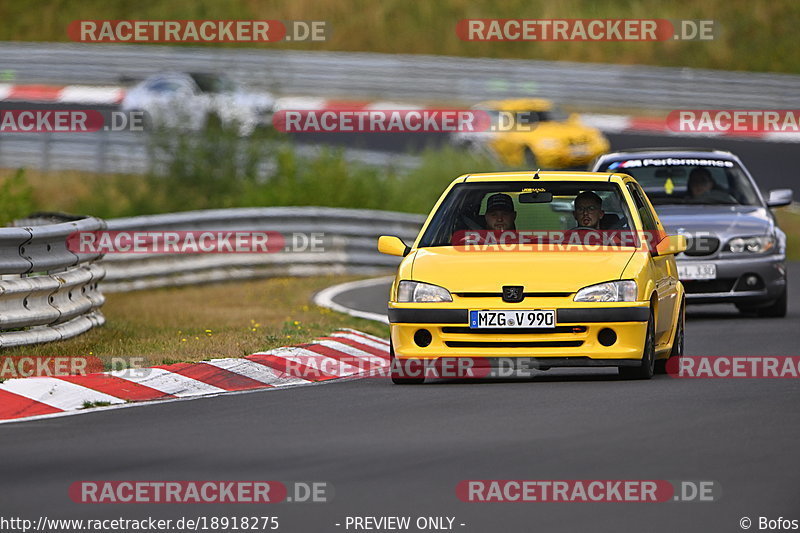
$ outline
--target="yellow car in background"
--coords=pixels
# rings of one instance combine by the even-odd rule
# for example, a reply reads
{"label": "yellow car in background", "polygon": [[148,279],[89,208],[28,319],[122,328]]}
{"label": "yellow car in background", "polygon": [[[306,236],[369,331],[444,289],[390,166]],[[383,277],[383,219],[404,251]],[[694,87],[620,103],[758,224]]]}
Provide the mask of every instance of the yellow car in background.
{"label": "yellow car in background", "polygon": [[559,169],[587,167],[594,158],[608,151],[610,147],[609,141],[598,129],[584,125],[576,114],[566,116],[547,99],[521,99],[488,101],[475,105],[472,109],[488,112],[493,131],[477,132],[459,132],[452,135],[452,141],[457,145],[488,152],[507,166],[530,169]]}
{"label": "yellow car in background", "polygon": [[381,236],[377,248],[383,253],[404,257],[391,288],[388,310],[391,334],[392,376],[394,383],[420,383],[426,375],[405,373],[405,361],[467,360],[478,358],[492,366],[510,365],[523,370],[578,366],[617,367],[624,378],[649,379],[669,358],[683,355],[685,294],[677,274],[674,255],[686,249],[686,239],[683,235],[667,236],[645,193],[634,179],[624,174],[579,172],[514,172],[464,175],[454,180],[435,205],[415,242],[409,247],[397,237]]}

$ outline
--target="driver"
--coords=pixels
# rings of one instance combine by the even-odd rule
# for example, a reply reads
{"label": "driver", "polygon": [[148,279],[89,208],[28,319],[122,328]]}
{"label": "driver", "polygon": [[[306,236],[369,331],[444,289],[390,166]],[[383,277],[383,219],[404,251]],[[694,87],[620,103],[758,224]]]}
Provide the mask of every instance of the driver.
{"label": "driver", "polygon": [[514,209],[514,205],[511,196],[503,193],[496,193],[488,198],[486,210],[484,217],[487,229],[495,231],[515,230],[515,221],[517,213]]}
{"label": "driver", "polygon": [[599,223],[605,213],[602,209],[602,199],[598,195],[591,191],[584,191],[577,195],[574,201],[574,210],[573,215],[578,225],[576,229],[599,229]]}
{"label": "driver", "polygon": [[685,201],[691,203],[737,203],[735,198],[726,192],[715,188],[713,179],[711,173],[707,168],[701,167],[696,167],[691,170],[687,183],[687,194]]}

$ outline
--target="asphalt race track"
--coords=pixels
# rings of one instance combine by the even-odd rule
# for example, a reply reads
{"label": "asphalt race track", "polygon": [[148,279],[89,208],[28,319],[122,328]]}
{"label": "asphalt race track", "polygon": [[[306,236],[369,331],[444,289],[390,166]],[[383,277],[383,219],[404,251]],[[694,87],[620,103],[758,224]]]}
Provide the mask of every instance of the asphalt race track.
{"label": "asphalt race track", "polygon": [[[0,515],[30,518],[129,518],[199,516],[279,516],[281,532],[343,532],[346,516],[454,516],[456,532],[740,532],[739,519],[749,516],[758,530],[758,517],[800,519],[800,387],[796,379],[679,379],[660,375],[649,381],[620,381],[613,370],[553,370],[529,379],[475,382],[440,381],[422,386],[398,387],[383,379],[367,379],[88,413],[83,415],[0,426]],[[327,481],[336,493],[330,503],[283,503],[265,506],[76,504],[68,496],[69,485],[79,480],[236,480]],[[457,482],[471,479],[596,479],[715,480],[723,490],[717,502],[617,503],[462,503],[456,496]],[[791,264],[789,317],[782,319],[742,318],[732,306],[688,307],[687,355],[800,355],[800,264]],[[732,149],[742,157],[764,189],[794,185],[796,144],[620,134],[610,136],[615,149],[638,146],[715,146]],[[337,301],[375,312],[385,312],[387,288],[380,286],[341,295]]]}
{"label": "asphalt race track", "polygon": [[[2,462],[0,510],[7,516],[66,518],[128,518],[266,514],[279,516],[283,531],[337,531],[347,515],[456,516],[457,530],[482,532],[505,531],[664,531],[737,531],[742,516],[793,517],[800,507],[797,443],[800,439],[800,391],[796,379],[694,380],[660,376],[645,382],[619,381],[612,370],[552,370],[529,380],[437,383],[399,388],[382,379],[367,379],[142,407],[8,425],[0,429]],[[79,480],[215,480],[326,481],[336,488],[332,503],[283,503],[251,510],[249,506],[76,504],[68,498],[68,485]],[[718,502],[616,503],[462,503],[455,496],[456,483],[466,479],[627,479],[716,480],[723,496]],[[687,355],[799,355],[795,334],[800,324],[800,284],[791,284],[790,313],[786,319],[741,318],[728,306],[690,308],[687,326]],[[377,310],[385,305],[386,286],[343,295],[343,301],[362,301],[364,309]],[[800,265],[792,264],[789,277],[800,277]]]}

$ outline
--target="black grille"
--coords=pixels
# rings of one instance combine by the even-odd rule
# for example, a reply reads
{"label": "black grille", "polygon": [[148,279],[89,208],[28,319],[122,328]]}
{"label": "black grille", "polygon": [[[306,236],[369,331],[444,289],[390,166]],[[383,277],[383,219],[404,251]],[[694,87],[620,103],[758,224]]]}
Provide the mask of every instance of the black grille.
{"label": "black grille", "polygon": [[[456,292],[454,294],[460,297],[471,298],[492,298],[490,297],[502,298],[502,292]],[[532,297],[566,297],[571,295],[573,293],[567,292],[524,292],[523,295],[525,298]]]}
{"label": "black grille", "polygon": [[547,347],[580,347],[584,341],[511,341],[507,342],[473,341],[446,341],[444,345],[454,348],[524,348]]}
{"label": "black grille", "polygon": [[718,249],[720,245],[720,241],[718,238],[710,236],[693,236],[687,235],[687,248],[684,253],[687,256],[691,256],[695,257],[700,256],[705,256],[714,254]]}
{"label": "black grille", "polygon": [[455,327],[442,327],[442,333],[469,334],[542,334],[565,333],[583,333],[588,329],[584,326],[557,326],[552,328],[483,328]]}
{"label": "black grille", "polygon": [[706,293],[729,292],[731,291],[736,280],[735,279],[731,279],[721,278],[723,279],[707,280],[696,280],[682,281],[687,294],[699,294]]}

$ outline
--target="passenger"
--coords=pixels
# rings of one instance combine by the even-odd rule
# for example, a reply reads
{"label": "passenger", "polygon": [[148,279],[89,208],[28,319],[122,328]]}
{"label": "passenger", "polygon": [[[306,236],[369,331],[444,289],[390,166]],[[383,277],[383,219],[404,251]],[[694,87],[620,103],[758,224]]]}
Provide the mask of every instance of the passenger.
{"label": "passenger", "polygon": [[605,213],[602,209],[602,199],[598,195],[591,191],[584,191],[577,195],[574,202],[574,210],[573,215],[578,225],[575,229],[600,229],[600,221],[603,217]]}

